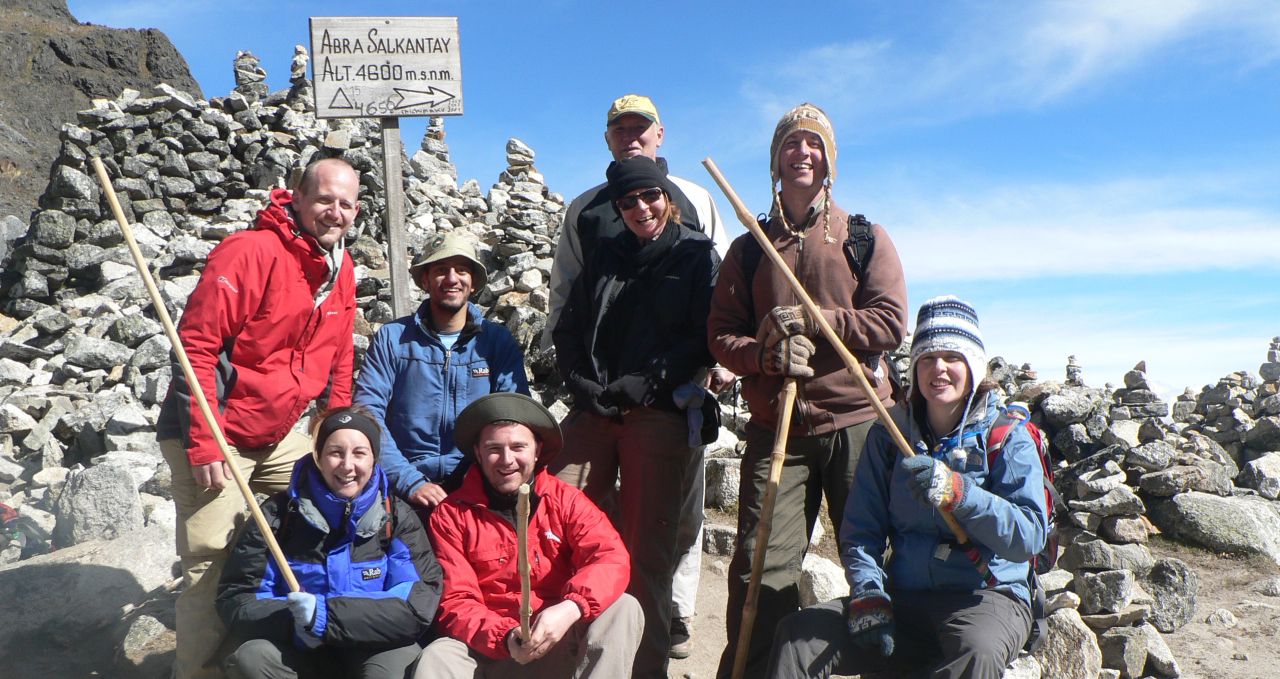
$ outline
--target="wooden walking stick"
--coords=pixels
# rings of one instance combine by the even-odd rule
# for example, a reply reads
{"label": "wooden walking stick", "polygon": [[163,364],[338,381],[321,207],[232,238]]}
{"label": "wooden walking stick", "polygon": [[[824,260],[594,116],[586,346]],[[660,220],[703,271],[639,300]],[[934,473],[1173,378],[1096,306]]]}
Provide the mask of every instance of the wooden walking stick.
{"label": "wooden walking stick", "polygon": [[797,392],[796,378],[789,377],[784,380],[781,394],[782,400],[779,405],[779,425],[776,430],[774,445],[770,455],[769,473],[761,506],[761,514],[756,533],[756,541],[751,564],[751,571],[739,631],[731,679],[741,679],[744,671],[752,635],[752,628],[757,612],[764,557],[771,532],[776,497],[785,458],[793,407]]}
{"label": "wooden walking stick", "polygon": [[[710,157],[703,159],[703,164],[730,201],[738,218],[759,243],[764,253],[785,276],[789,286],[797,296],[808,313],[809,317],[815,319],[823,336],[837,352],[875,410],[880,421],[889,433],[904,457],[913,457],[915,453],[896,425],[873,389],[856,358],[822,315],[820,309],[812,300],[802,285],[777,252],[764,232]],[[966,549],[966,554],[984,576],[988,574],[986,565],[980,562],[981,558],[968,544],[968,535],[951,514],[943,511],[942,517],[952,531],[961,547]]]}
{"label": "wooden walking stick", "polygon": [[526,483],[519,486],[517,500],[517,517],[516,528],[518,544],[517,559],[517,566],[520,579],[521,593],[520,605],[521,641],[528,642],[531,635],[531,578],[528,551],[527,537],[530,507],[530,485]]}
{"label": "wooden walking stick", "polygon": [[110,207],[122,231],[135,265],[146,287],[185,377],[216,442],[220,452],[255,521],[272,556],[291,590],[298,593],[301,589],[271,530],[238,466],[232,459],[227,442],[212,412],[183,347],[174,325],[118,201],[113,187],[100,158],[94,156],[91,161]]}

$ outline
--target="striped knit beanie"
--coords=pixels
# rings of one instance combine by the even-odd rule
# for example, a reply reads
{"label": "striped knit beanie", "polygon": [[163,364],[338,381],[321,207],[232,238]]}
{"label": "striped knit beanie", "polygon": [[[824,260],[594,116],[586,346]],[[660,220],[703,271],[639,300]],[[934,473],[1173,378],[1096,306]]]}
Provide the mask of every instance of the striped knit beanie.
{"label": "striped knit beanie", "polygon": [[912,341],[910,357],[910,375],[913,393],[916,380],[916,368],[918,360],[924,355],[932,352],[953,351],[963,356],[970,370],[970,397],[974,393],[977,383],[987,376],[987,358],[976,312],[970,304],[951,294],[928,299],[920,308]]}

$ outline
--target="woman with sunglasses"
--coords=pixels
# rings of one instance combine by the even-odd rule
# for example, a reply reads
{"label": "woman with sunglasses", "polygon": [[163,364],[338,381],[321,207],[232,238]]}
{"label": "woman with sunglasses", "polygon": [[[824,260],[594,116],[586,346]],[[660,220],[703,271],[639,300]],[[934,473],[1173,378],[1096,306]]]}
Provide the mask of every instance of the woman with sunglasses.
{"label": "woman with sunglasses", "polygon": [[[559,369],[575,402],[563,424],[565,447],[549,467],[559,478],[582,489],[613,518],[631,555],[631,581],[628,590],[642,605],[646,621],[644,636],[636,657],[634,678],[665,677],[670,631],[671,581],[678,561],[676,535],[689,460],[701,442],[685,409],[690,383],[714,363],[706,343],[706,321],[720,261],[709,238],[681,224],[668,178],[651,158],[638,156],[611,163],[607,171],[609,196],[628,229],[600,245],[576,281],[553,334]],[[617,499],[614,491],[618,477],[622,477]]]}

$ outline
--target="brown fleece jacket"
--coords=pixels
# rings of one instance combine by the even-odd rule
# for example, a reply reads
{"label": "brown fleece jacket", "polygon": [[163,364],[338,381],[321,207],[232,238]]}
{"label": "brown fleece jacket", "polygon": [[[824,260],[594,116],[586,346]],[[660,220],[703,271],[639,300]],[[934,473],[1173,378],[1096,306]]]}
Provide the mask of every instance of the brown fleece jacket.
{"label": "brown fleece jacket", "polygon": [[[873,225],[874,247],[862,281],[857,280],[842,249],[848,234],[848,214],[833,203],[830,212],[830,242],[824,242],[821,211],[808,220],[803,240],[789,232],[777,215],[770,219],[765,233],[849,350],[862,360],[884,360],[880,353],[897,348],[905,335],[907,322],[907,291],[901,263],[891,239],[881,225]],[[743,392],[751,413],[751,421],[775,430],[777,425],[777,399],[784,378],[761,373],[759,355],[763,347],[756,341],[757,327],[752,323],[764,318],[773,307],[801,304],[783,275],[766,256],[761,257],[753,281],[744,281],[743,250],[751,235],[746,233],[733,242],[719,272],[708,320],[708,340],[712,354],[720,364],[743,377]],[[874,418],[876,413],[832,346],[820,334],[813,338],[817,351],[809,362],[816,375],[800,380],[791,435],[800,436],[824,434]],[[893,405],[886,371],[876,391],[887,407]],[[748,298],[742,286],[752,285]]]}

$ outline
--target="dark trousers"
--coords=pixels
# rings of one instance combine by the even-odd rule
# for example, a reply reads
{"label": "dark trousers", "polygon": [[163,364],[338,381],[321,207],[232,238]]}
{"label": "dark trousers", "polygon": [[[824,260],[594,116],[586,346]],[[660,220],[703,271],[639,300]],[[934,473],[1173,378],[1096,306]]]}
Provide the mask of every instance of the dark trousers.
{"label": "dark trousers", "polygon": [[1021,650],[1030,632],[1031,616],[1028,606],[1003,593],[986,589],[973,592],[947,592],[933,591],[899,592],[892,596],[896,630],[894,652],[888,659],[881,657],[878,648],[863,649],[850,643],[844,614],[847,598],[812,606],[785,618],[775,634],[768,676],[774,679],[794,679],[885,672],[904,677],[928,677],[932,679],[999,679]]}
{"label": "dark trousers", "polygon": [[422,649],[417,643],[397,648],[377,650],[340,649],[329,647],[322,647],[312,650],[299,649],[292,644],[283,645],[264,639],[253,639],[242,644],[224,663],[228,676],[234,679],[287,679],[310,678],[403,679],[409,667],[418,657]]}
{"label": "dark trousers", "polygon": [[[748,679],[764,677],[773,632],[783,617],[800,609],[798,582],[802,564],[824,494],[832,525],[839,527],[857,462],[874,419],[824,435],[790,438],[774,507],[773,522],[764,559],[758,603],[744,677]],[[733,666],[754,551],[775,433],[764,427],[748,424],[745,455],[741,467],[740,497],[735,552],[729,567],[726,615],[727,646],[722,655],[717,675],[721,679],[728,679]]]}
{"label": "dark trousers", "polygon": [[666,677],[670,639],[672,582],[680,556],[677,540],[689,461],[697,450],[688,446],[688,426],[685,414],[644,407],[630,410],[618,421],[575,409],[563,420],[564,449],[549,463],[549,471],[562,480],[583,490],[586,495],[611,515],[631,556],[631,579],[627,590],[639,603],[645,617],[643,637],[635,656],[633,678],[650,679]]}

